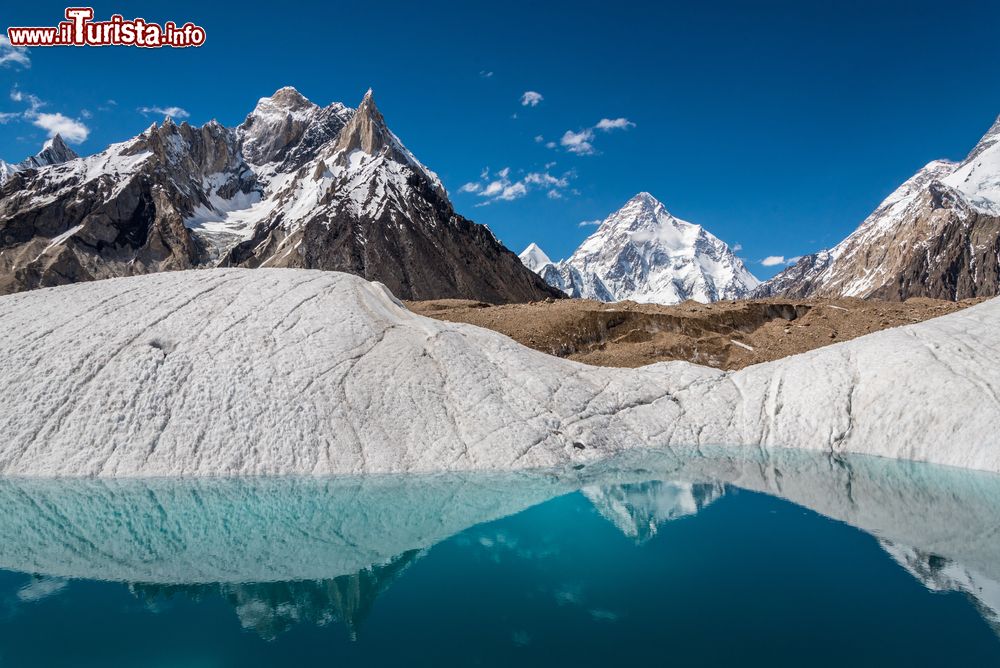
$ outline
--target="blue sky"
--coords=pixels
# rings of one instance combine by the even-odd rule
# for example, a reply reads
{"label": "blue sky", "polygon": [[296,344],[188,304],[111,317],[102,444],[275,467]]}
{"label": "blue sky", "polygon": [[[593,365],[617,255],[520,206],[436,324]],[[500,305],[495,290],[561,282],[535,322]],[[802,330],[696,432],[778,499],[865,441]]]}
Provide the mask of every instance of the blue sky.
{"label": "blue sky", "polygon": [[[764,279],[781,268],[760,264],[766,256],[791,257],[832,245],[849,233],[900,182],[932,158],[962,158],[1000,113],[1000,2],[799,2],[630,3],[555,2],[362,2],[284,3],[276,14],[244,2],[241,10],[210,2],[96,2],[95,13],[101,20],[116,12],[157,22],[193,22],[206,28],[207,44],[197,49],[31,48],[28,66],[7,58],[0,71],[0,157],[14,161],[36,151],[48,132],[35,124],[39,113],[58,114],[87,128],[87,138],[75,148],[86,154],[136,134],[162,115],[141,109],[180,107],[195,125],[214,118],[227,125],[237,125],[260,97],[289,84],[320,105],[339,100],[354,106],[370,85],[391,128],[421,160],[442,177],[459,212],[490,227],[515,252],[535,240],[555,259],[569,254],[592,229],[579,223],[603,218],[638,191],[651,191],[674,215],[699,223],[740,250],[753,272]],[[2,25],[56,25],[65,4],[11,2],[4,6]],[[486,171],[512,188],[504,201],[460,189]],[[44,105],[30,116],[31,95]],[[46,117],[50,128],[63,119]]]}

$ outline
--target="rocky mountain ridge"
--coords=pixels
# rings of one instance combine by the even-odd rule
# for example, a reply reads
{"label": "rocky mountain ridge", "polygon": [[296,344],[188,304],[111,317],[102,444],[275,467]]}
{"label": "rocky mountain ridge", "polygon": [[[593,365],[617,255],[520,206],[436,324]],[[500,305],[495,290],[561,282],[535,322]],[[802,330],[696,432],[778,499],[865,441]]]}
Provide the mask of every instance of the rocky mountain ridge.
{"label": "rocky mountain ridge", "polygon": [[236,129],[212,121],[199,128],[167,119],[135,137],[84,159],[64,152],[55,142],[38,156],[38,161],[68,159],[37,168],[12,170],[0,190],[0,294],[74,282],[179,269],[220,266],[308,268],[345,271],[382,282],[400,298],[471,298],[491,302],[525,301],[559,295],[531,272],[484,227],[457,215],[440,180],[413,156],[389,129],[369,90],[357,110],[335,103],[321,108],[288,86],[263,99]]}
{"label": "rocky mountain ridge", "polygon": [[1000,122],[999,118],[962,162],[936,160],[927,164],[886,198],[855,231],[835,247],[802,257],[799,261],[756,289],[754,297],[856,297],[902,300],[917,296],[954,300],[1000,295]]}

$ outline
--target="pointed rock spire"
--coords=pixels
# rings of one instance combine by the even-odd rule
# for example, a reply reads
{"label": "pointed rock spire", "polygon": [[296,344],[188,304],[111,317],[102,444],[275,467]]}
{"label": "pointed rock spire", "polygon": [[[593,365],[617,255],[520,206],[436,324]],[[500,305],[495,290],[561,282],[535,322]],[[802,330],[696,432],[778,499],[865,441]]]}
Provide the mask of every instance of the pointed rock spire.
{"label": "pointed rock spire", "polygon": [[342,130],[338,139],[336,150],[348,152],[355,150],[360,150],[370,155],[375,155],[381,152],[384,148],[389,147],[395,151],[399,149],[394,137],[387,127],[384,119],[375,102],[372,89],[369,88],[351,121]]}
{"label": "pointed rock spire", "polygon": [[25,159],[16,166],[16,169],[32,169],[48,165],[59,164],[79,157],[77,153],[70,148],[64,141],[60,134],[58,133],[46,141],[39,153]]}

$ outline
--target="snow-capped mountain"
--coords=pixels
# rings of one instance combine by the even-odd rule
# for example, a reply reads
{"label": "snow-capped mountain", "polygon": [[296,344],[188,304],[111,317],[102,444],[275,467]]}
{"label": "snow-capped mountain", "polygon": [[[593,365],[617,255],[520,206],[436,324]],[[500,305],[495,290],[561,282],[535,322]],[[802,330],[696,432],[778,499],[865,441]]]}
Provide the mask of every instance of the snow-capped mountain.
{"label": "snow-capped mountain", "polygon": [[387,126],[369,90],[356,111],[338,103],[321,108],[291,88],[284,88],[261,100],[240,126],[228,129],[213,120],[199,128],[167,119],[133,138],[87,158],[77,158],[59,139],[33,159],[44,167],[12,169],[0,192],[0,294],[84,280],[206,266],[293,267],[347,271],[386,284],[398,297],[412,299],[459,297],[495,302],[532,300],[559,294],[521,264],[487,229],[456,214],[439,179],[409,152]]}
{"label": "snow-capped mountain", "polygon": [[45,166],[62,163],[79,157],[64,141],[61,135],[57,134],[45,142],[40,152],[16,164],[10,164],[0,159],[0,187],[4,184],[11,175],[19,171],[30,169],[35,169]]}
{"label": "snow-capped mountain", "polygon": [[760,283],[727,245],[702,227],[674,217],[649,193],[642,192],[631,199],[619,210],[604,220],[593,235],[587,238],[568,260],[553,264],[534,243],[520,255],[523,263],[548,282],[572,297],[610,301],[632,300],[638,302],[673,304],[692,299],[704,303],[747,296]]}
{"label": "snow-capped mountain", "polygon": [[544,266],[553,263],[548,256],[537,244],[532,243],[518,256],[522,263],[529,269],[537,273]]}
{"label": "snow-capped mountain", "polygon": [[809,255],[759,287],[756,296],[825,297],[848,296],[900,299],[918,296],[953,299],[1000,294],[1000,118],[963,161],[957,163],[943,160],[930,162],[885,199],[857,230],[831,249]]}

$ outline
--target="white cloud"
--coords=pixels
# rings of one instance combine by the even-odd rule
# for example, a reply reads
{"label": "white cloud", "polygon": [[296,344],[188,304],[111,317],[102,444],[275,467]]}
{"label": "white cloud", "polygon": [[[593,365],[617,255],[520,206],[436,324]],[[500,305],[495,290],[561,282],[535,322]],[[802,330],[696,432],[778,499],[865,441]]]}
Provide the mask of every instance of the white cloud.
{"label": "white cloud", "polygon": [[494,72],[492,71],[483,70],[479,72],[479,76],[482,78],[491,78],[494,76]]}
{"label": "white cloud", "polygon": [[545,138],[541,135],[536,135],[533,140],[537,143],[543,143]]}
{"label": "white cloud", "polygon": [[176,119],[181,119],[188,118],[191,114],[182,108],[175,106],[162,107],[158,106],[138,107],[138,111],[146,115],[154,114],[158,115],[169,116]]}
{"label": "white cloud", "polygon": [[734,253],[742,251],[743,247],[741,243],[738,242],[732,246],[731,249]]}
{"label": "white cloud", "polygon": [[563,197],[563,192],[569,185],[569,180],[575,175],[572,171],[559,176],[553,175],[547,171],[526,173],[519,179],[512,178],[511,170],[508,166],[495,172],[492,176],[489,168],[485,168],[480,174],[481,182],[469,182],[459,188],[459,192],[474,194],[484,199],[478,206],[482,206],[499,201],[510,201],[522,198],[533,190],[545,190],[548,197],[552,199],[559,199]]}
{"label": "white cloud", "polygon": [[527,174],[524,178],[524,182],[528,184],[535,185],[550,186],[564,188],[568,186],[568,181],[566,176],[558,178],[553,176],[546,172],[535,172]]}
{"label": "white cloud", "polygon": [[23,47],[13,47],[6,36],[0,36],[0,66],[9,67],[15,65],[19,65],[26,68],[30,67],[30,60],[27,49]]}
{"label": "white cloud", "polygon": [[578,223],[578,227],[584,227],[599,226],[602,222],[602,220],[596,219],[594,220],[588,220],[582,221]]}
{"label": "white cloud", "polygon": [[[581,155],[592,155],[597,152],[593,144],[596,129],[606,133],[617,129],[626,130],[637,125],[625,118],[610,119],[602,118],[593,126],[577,132],[567,130],[560,140],[560,144],[569,152]],[[556,147],[551,142],[545,145],[552,149]]]}
{"label": "white cloud", "polygon": [[35,126],[45,129],[50,137],[60,134],[67,142],[80,143],[86,140],[89,134],[89,128],[81,122],[58,113],[40,113],[35,116],[32,121]]}
{"label": "white cloud", "polygon": [[542,95],[535,91],[525,91],[522,95],[520,101],[521,105],[524,106],[536,107],[544,99]]}
{"label": "white cloud", "polygon": [[15,86],[10,93],[10,100],[17,102],[27,102],[30,108],[24,112],[24,116],[29,118],[34,116],[38,110],[47,104],[31,93],[25,93]]}
{"label": "white cloud", "polygon": [[496,198],[498,199],[508,201],[521,198],[527,194],[527,186],[522,182],[517,182],[509,185],[504,188],[502,193]]}
{"label": "white cloud", "polygon": [[768,256],[760,261],[761,264],[768,267],[779,265],[793,265],[801,259],[801,256],[798,256],[786,258],[783,256]]}
{"label": "white cloud", "polygon": [[557,146],[556,142],[552,141],[550,141],[545,144],[546,148],[553,149],[555,149]]}
{"label": "white cloud", "polygon": [[602,118],[594,127],[599,130],[607,132],[617,129],[628,129],[637,125],[625,118],[610,119]]}
{"label": "white cloud", "polygon": [[[59,133],[67,142],[80,143],[86,140],[90,131],[88,127],[78,119],[73,119],[61,113],[40,113],[39,110],[47,104],[33,94],[23,92],[15,86],[10,92],[9,96],[12,101],[20,103],[28,103],[28,108],[22,112],[7,112],[0,115],[0,124],[6,123],[19,118],[45,130],[50,138]],[[83,111],[83,116],[90,118],[89,112]]]}
{"label": "white cloud", "polygon": [[506,183],[510,183],[505,179],[498,179],[487,184],[480,193],[480,196],[487,197],[492,197],[499,196],[504,190]]}
{"label": "white cloud", "polygon": [[567,130],[561,138],[560,143],[567,151],[581,155],[592,155],[595,151],[592,142],[594,135],[592,129],[586,129],[579,132],[575,132]]}
{"label": "white cloud", "polygon": [[81,117],[85,118],[86,119],[92,118],[92,114],[93,115],[90,111],[86,109],[82,109],[80,113]]}

